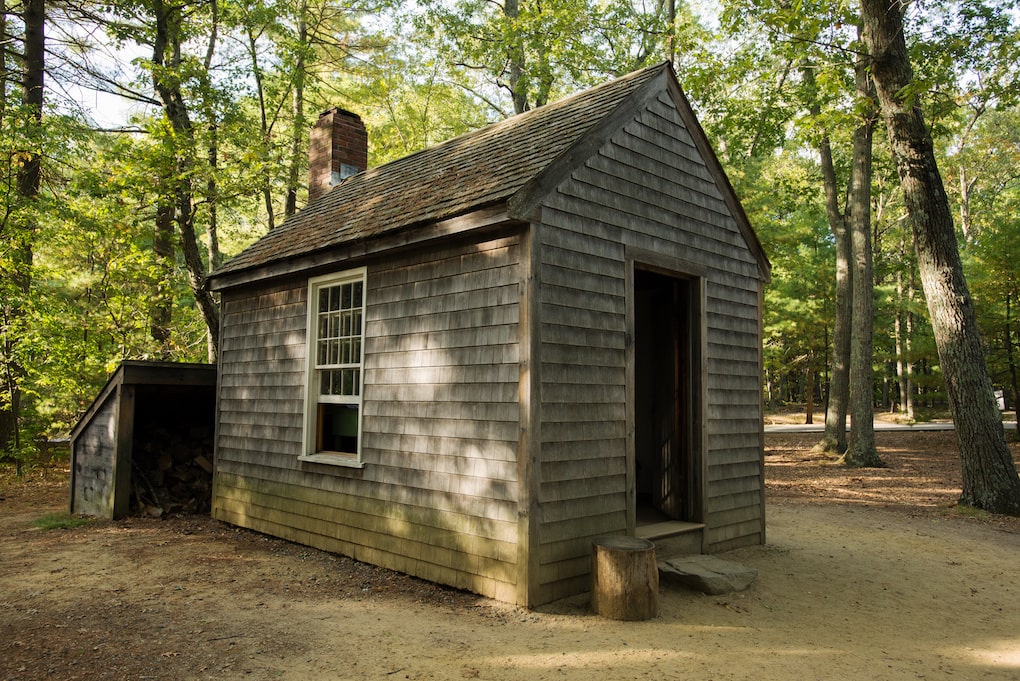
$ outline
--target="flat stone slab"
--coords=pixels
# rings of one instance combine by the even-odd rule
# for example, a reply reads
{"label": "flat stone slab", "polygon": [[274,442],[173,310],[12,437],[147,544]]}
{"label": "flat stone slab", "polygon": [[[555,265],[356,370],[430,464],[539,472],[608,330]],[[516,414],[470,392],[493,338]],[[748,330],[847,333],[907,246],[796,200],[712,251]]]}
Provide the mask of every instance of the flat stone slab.
{"label": "flat stone slab", "polygon": [[712,595],[745,590],[757,579],[757,570],[734,562],[725,560],[709,555],[689,555],[658,561],[658,567],[661,576],[664,580],[682,585]]}

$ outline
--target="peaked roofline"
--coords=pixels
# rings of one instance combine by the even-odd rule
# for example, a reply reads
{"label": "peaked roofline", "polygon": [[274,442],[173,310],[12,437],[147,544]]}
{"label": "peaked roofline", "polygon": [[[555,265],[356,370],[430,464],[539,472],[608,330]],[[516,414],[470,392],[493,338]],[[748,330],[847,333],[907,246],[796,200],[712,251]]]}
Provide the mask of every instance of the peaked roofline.
{"label": "peaked roofline", "polygon": [[508,200],[508,216],[531,221],[537,217],[534,213],[544,200],[576,166],[601,148],[617,130],[651,102],[664,90],[669,94],[696,145],[741,233],[758,264],[760,275],[764,283],[771,282],[771,264],[745,212],[727,175],[679,82],[671,62],[665,61],[643,70],[659,72],[578,141],[572,145],[546,169],[533,178]]}
{"label": "peaked roofline", "polygon": [[705,162],[712,174],[720,184],[720,191],[738,226],[748,246],[757,260],[763,283],[768,284],[771,280],[771,264],[759,239],[727,175],[679,82],[670,64],[669,71],[672,76],[669,80],[669,92]]}
{"label": "peaked roofline", "polygon": [[217,290],[297,271],[300,262],[327,264],[327,253],[384,236],[422,228],[490,207],[506,206],[507,219],[529,220],[542,199],[643,107],[665,90],[679,111],[759,267],[760,277],[767,282],[771,274],[768,259],[668,62],[661,62],[529,111],[483,127],[352,176],[243,251],[209,276],[210,287]]}
{"label": "peaked roofline", "polygon": [[611,136],[653,100],[661,90],[662,82],[669,65],[666,61],[643,71],[659,71],[638,90],[632,94],[577,141],[569,147],[547,167],[518,190],[508,201],[508,214],[523,219],[534,219],[536,210],[550,193],[568,177],[572,170],[589,158],[608,142]]}

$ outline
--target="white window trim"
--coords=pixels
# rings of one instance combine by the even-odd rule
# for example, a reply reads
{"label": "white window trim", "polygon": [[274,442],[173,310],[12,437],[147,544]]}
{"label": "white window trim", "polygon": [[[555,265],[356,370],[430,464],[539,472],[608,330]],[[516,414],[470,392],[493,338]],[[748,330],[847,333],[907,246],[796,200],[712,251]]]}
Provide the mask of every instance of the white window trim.
{"label": "white window trim", "polygon": [[[365,311],[367,298],[367,268],[358,268],[337,273],[313,277],[308,280],[306,335],[306,367],[303,438],[302,447],[303,454],[298,457],[298,461],[356,468],[362,468],[362,426],[364,383]],[[358,409],[357,442],[357,453],[317,452],[315,446],[317,429],[316,418],[319,403],[318,386],[315,365],[318,322],[318,292],[320,288],[358,281],[363,283],[361,346],[359,362],[361,366],[359,393],[356,400],[342,402],[349,404],[357,404]]]}

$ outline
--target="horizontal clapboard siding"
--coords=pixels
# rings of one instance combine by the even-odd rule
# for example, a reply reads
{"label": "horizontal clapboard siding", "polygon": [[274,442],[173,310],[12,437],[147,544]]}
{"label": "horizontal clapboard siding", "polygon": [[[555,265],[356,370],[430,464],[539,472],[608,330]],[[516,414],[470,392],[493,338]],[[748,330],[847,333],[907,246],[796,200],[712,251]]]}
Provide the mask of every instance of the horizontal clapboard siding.
{"label": "horizontal clapboard siding", "polygon": [[706,370],[705,438],[706,478],[704,486],[705,542],[713,550],[760,542],[762,534],[758,299],[759,268],[705,163],[670,100],[664,96],[628,124],[559,187],[543,207],[540,229],[540,342],[542,401],[540,496],[542,510],[540,575],[543,600],[586,590],[591,540],[598,535],[626,532],[627,430],[627,248],[649,252],[684,263],[695,263],[705,278]]}
{"label": "horizontal clapboard siding", "polygon": [[219,366],[219,419],[216,454],[218,469],[227,464],[245,465],[257,453],[265,453],[291,463],[300,453],[303,418],[306,342],[305,332],[307,287],[303,278],[257,290],[235,290],[224,292],[221,304],[222,312]]}
{"label": "horizontal clapboard siding", "polygon": [[550,600],[586,590],[591,540],[598,535],[626,532],[627,429],[626,395],[627,373],[627,316],[625,250],[617,232],[585,233],[582,219],[553,205],[543,211],[543,224],[539,230],[542,284],[539,292],[541,357],[541,461],[538,499],[542,507],[539,552],[540,600]]}
{"label": "horizontal clapboard siding", "polygon": [[254,486],[249,474],[234,476],[225,471],[221,485],[230,490],[219,501],[218,517],[233,523],[414,575],[506,599],[513,599],[513,592],[507,586],[513,579],[511,566],[516,552],[515,536],[504,531],[505,524],[462,512],[459,508],[450,510],[432,509],[421,505],[428,500],[417,499],[407,504],[388,499],[373,499],[337,492],[326,487],[319,490],[256,479]]}
{"label": "horizontal clapboard siding", "polygon": [[362,468],[356,469],[301,462],[305,370],[306,280],[251,294],[227,291],[224,295],[220,433],[213,514],[224,520],[425,578],[506,600],[515,600],[518,520],[518,438],[520,251],[516,236],[417,252],[368,268],[366,288],[362,425]]}

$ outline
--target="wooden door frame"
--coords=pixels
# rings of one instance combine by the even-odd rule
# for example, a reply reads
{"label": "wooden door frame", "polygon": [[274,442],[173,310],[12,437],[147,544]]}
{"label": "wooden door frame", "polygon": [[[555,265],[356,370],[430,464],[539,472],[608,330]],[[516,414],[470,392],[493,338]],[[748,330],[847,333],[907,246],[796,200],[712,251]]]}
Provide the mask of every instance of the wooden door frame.
{"label": "wooden door frame", "polygon": [[627,529],[630,536],[636,535],[637,521],[636,431],[636,307],[635,276],[637,271],[645,271],[675,279],[685,280],[689,285],[689,328],[694,336],[690,345],[691,387],[690,426],[690,452],[694,460],[696,479],[693,484],[693,492],[696,498],[693,521],[705,522],[706,475],[707,471],[707,388],[708,382],[706,358],[707,354],[707,272],[701,264],[640,249],[628,248],[626,255],[626,294],[627,354],[626,389],[627,411]]}

